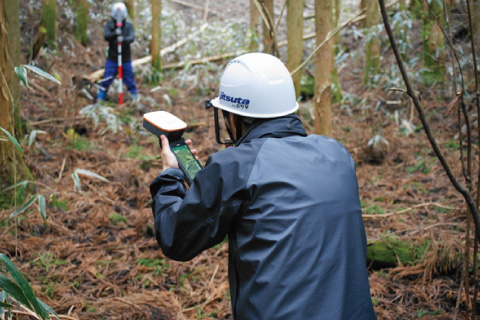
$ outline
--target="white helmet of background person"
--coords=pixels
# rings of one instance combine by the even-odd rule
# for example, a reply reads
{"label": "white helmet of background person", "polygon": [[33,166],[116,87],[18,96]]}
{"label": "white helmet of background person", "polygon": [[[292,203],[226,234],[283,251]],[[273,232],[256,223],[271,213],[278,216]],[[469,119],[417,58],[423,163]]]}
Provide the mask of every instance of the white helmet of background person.
{"label": "white helmet of background person", "polygon": [[255,118],[271,118],[280,117],[295,112],[298,108],[292,77],[284,64],[277,58],[269,54],[261,53],[247,53],[236,58],[228,63],[222,76],[220,83],[220,92],[219,96],[210,102],[215,107],[241,116]]}
{"label": "white helmet of background person", "polygon": [[122,2],[116,2],[118,3],[114,3],[112,7],[112,18],[117,21],[124,21],[127,17],[127,9],[124,3]]}

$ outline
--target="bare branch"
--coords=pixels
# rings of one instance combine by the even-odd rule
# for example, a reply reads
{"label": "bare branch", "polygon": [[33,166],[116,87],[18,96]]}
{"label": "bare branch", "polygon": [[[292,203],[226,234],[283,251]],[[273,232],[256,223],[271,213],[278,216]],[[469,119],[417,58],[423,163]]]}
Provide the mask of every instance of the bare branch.
{"label": "bare branch", "polygon": [[378,0],[380,7],[382,16],[384,21],[385,29],[387,33],[401,73],[407,89],[407,93],[412,99],[426,134],[433,149],[443,168],[449,179],[457,191],[461,193],[465,200],[472,214],[476,228],[476,232],[480,237],[480,221],[477,207],[469,190],[464,186],[460,184],[453,174],[451,169],[446,160],[436,141],[426,120],[423,106],[418,96],[413,89],[408,76],[389,23],[388,18],[388,14],[386,10],[384,0]]}

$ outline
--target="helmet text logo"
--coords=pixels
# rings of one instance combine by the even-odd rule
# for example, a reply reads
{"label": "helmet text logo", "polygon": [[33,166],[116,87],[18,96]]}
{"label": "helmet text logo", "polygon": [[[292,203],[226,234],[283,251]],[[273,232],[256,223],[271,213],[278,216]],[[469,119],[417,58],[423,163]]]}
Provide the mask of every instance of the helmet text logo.
{"label": "helmet text logo", "polygon": [[229,102],[233,104],[238,108],[243,109],[248,109],[250,101],[251,100],[240,98],[242,97],[234,97],[226,95],[224,92],[221,92],[219,98],[221,100],[225,100],[223,101]]}

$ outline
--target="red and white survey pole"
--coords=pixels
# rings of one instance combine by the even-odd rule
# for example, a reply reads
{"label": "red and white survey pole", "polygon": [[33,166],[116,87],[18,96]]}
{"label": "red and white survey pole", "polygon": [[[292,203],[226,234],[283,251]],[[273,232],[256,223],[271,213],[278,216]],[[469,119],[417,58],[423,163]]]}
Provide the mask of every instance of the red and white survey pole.
{"label": "red and white survey pole", "polygon": [[119,105],[123,105],[123,91],[122,70],[122,41],[123,39],[121,30],[122,26],[122,22],[117,21],[116,24],[117,29],[121,32],[117,32],[118,52],[118,68],[119,88]]}

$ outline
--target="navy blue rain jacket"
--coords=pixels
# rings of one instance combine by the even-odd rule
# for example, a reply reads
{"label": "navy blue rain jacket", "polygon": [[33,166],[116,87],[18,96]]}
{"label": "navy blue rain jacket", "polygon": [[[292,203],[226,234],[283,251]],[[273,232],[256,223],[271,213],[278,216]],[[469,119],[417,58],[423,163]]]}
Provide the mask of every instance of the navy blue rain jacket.
{"label": "navy blue rain jacket", "polygon": [[212,154],[203,170],[198,172],[187,193],[183,183],[183,173],[178,169],[166,169],[151,184],[156,237],[165,255],[175,260],[185,261],[193,258],[204,250],[218,244],[228,235],[229,245],[229,278],[234,319],[257,319],[321,319],[332,320],[336,319],[369,320],[376,319],[371,300],[366,265],[366,237],[362,217],[354,162],[345,148],[335,140],[317,135],[307,135],[299,118],[293,115],[269,120],[253,126],[234,147]]}

